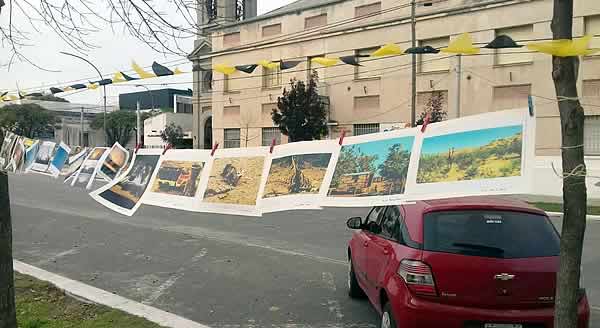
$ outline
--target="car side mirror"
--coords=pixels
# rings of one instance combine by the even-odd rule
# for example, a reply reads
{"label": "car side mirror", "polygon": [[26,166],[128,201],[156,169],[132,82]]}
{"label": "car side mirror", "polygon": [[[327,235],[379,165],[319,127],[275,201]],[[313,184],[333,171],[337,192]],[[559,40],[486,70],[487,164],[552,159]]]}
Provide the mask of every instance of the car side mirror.
{"label": "car side mirror", "polygon": [[361,229],[362,227],[362,218],[360,217],[352,217],[347,220],[347,227],[351,229]]}

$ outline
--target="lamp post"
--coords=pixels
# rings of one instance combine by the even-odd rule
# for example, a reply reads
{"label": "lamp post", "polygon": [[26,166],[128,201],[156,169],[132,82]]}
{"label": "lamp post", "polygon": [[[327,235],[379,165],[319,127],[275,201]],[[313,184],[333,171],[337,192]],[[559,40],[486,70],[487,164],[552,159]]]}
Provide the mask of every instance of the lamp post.
{"label": "lamp post", "polygon": [[[106,127],[106,118],[107,110],[106,105],[107,101],[106,90],[106,85],[104,84],[102,85],[103,89],[103,131],[105,135],[105,145],[107,144]],[[99,75],[100,77],[100,81],[104,80],[102,74],[98,68],[91,62],[87,59],[83,57],[70,53],[61,51],[60,53],[66,55],[74,57],[84,61],[94,68]]]}
{"label": "lamp post", "polygon": [[[141,125],[140,101],[138,98],[136,105],[136,123],[137,131],[136,137],[138,145],[141,143],[141,130],[142,132]],[[147,90],[151,97],[152,110],[154,110],[154,101],[152,91],[147,86],[143,85],[134,85],[137,87],[141,87]]]}

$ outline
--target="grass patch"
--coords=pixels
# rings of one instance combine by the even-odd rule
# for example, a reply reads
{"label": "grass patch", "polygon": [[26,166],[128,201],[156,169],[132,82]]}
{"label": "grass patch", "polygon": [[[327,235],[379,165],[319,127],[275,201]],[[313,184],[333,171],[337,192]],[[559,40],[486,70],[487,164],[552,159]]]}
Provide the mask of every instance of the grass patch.
{"label": "grass patch", "polygon": [[[563,207],[561,203],[536,202],[530,202],[530,204],[538,208],[548,212],[563,212]],[[590,215],[600,215],[600,207],[594,206],[588,206],[587,210],[587,214]]]}
{"label": "grass patch", "polygon": [[83,303],[66,295],[61,291],[50,284],[15,272],[16,309],[19,328],[109,328],[116,327],[139,328],[159,328],[160,326],[139,317],[133,316],[121,311],[99,305]]}

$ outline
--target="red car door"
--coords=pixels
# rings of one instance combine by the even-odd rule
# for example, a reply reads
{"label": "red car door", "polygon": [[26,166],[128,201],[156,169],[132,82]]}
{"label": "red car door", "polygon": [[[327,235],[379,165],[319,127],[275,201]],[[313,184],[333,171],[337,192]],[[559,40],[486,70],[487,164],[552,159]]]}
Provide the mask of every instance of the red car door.
{"label": "red car door", "polygon": [[351,248],[353,264],[356,275],[362,286],[368,289],[367,274],[368,263],[367,262],[367,252],[372,242],[372,234],[370,230],[378,228],[378,222],[386,207],[374,207],[367,216],[364,223],[364,229],[356,233],[353,239],[354,243]]}
{"label": "red car door", "polygon": [[388,206],[378,222],[379,230],[370,234],[371,240],[367,252],[367,278],[369,285],[370,295],[373,295],[372,301],[377,301],[380,287],[383,283],[388,263],[392,255],[393,249],[393,241],[397,239],[399,228],[399,210],[397,206]]}

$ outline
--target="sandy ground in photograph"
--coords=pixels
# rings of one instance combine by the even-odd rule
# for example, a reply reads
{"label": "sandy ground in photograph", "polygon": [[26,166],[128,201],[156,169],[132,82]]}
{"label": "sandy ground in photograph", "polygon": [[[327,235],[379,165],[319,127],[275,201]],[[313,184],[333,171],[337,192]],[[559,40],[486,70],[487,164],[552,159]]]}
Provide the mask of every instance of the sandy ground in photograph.
{"label": "sandy ground in photograph", "polygon": [[[214,161],[204,198],[205,202],[247,205],[255,205],[261,179],[264,162],[264,157],[245,157],[241,158],[221,158]],[[238,184],[234,186],[227,183],[222,176],[223,171],[227,164],[231,164],[241,176]]]}
{"label": "sandy ground in photograph", "polygon": [[[270,170],[264,193],[264,198],[274,197],[291,194],[289,190],[291,183],[291,178],[293,173],[291,167],[283,167],[279,165],[273,165]],[[302,175],[308,180],[311,185],[311,189],[299,193],[301,194],[317,194],[320,188],[326,172],[326,168],[311,167],[301,169]]]}

